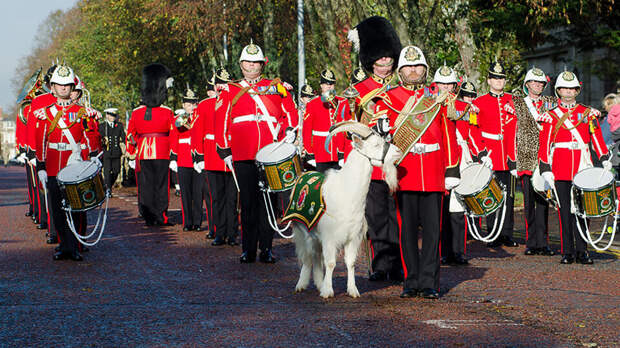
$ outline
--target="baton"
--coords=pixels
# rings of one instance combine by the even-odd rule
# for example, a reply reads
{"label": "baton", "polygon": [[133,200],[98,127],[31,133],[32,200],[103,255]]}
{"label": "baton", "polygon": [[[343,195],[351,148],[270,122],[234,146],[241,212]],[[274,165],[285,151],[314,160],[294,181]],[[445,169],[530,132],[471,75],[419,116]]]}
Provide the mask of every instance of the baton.
{"label": "baton", "polygon": [[233,178],[237,191],[238,192],[240,192],[240,190],[237,179],[236,174],[234,168],[231,164],[226,163],[227,166],[231,171]]}

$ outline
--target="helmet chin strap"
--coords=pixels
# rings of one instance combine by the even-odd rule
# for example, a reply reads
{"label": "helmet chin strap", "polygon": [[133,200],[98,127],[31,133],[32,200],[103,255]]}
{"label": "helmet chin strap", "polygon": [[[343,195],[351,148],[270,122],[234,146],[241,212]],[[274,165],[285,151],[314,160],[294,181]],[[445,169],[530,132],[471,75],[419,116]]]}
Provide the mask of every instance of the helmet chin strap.
{"label": "helmet chin strap", "polygon": [[376,167],[380,167],[384,165],[385,158],[389,150],[390,144],[391,143],[385,142],[383,146],[383,150],[381,158],[378,158],[372,157],[364,153],[361,149],[356,146],[354,142],[352,144],[354,149],[360,154],[368,159],[372,166]]}

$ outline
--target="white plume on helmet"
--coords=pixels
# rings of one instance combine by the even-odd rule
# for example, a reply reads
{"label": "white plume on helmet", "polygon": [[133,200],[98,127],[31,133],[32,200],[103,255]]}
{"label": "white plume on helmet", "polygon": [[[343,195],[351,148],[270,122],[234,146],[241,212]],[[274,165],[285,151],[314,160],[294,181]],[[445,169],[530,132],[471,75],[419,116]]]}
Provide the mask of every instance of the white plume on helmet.
{"label": "white plume on helmet", "polygon": [[445,65],[445,61],[444,64],[441,68],[437,69],[434,75],[433,82],[446,84],[457,83],[457,77],[455,71],[451,68]]}
{"label": "white plume on helmet", "polygon": [[526,83],[527,84],[528,81],[535,81],[545,83],[545,87],[542,89],[546,88],[548,81],[547,77],[543,70],[536,67],[533,67],[533,68],[527,71],[523,84],[523,90],[527,96],[529,93]]}
{"label": "white plume on helmet", "polygon": [[246,61],[253,62],[265,62],[266,60],[262,50],[258,45],[256,45],[251,41],[249,45],[245,46],[242,51],[238,62]]}
{"label": "white plume on helmet", "polygon": [[50,83],[56,83],[54,84],[64,85],[75,84],[75,76],[73,70],[69,67],[65,65],[59,65],[54,71],[50,79]]}

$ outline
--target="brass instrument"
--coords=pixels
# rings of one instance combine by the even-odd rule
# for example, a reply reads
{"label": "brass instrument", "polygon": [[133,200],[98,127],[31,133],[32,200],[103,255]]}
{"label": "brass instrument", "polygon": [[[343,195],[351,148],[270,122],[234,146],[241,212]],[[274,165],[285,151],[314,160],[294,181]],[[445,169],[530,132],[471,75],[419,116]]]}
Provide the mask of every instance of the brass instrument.
{"label": "brass instrument", "polygon": [[22,90],[18,96],[16,103],[19,104],[27,100],[32,100],[39,92],[43,87],[43,81],[42,68],[39,68],[27,81]]}
{"label": "brass instrument", "polygon": [[25,100],[19,105],[18,112],[18,117],[21,122],[25,125],[27,124],[27,115],[24,114],[24,110],[27,106],[31,104],[31,100],[27,100],[29,99]]}

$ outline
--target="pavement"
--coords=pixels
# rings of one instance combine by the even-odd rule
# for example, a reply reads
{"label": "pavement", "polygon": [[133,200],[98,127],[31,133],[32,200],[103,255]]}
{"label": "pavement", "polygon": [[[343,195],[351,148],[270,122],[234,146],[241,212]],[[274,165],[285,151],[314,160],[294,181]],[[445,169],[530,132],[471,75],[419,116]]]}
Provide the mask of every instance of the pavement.
{"label": "pavement", "polygon": [[[306,347],[608,347],[620,346],[620,264],[617,259],[618,243],[610,253],[593,253],[594,265],[559,265],[560,256],[524,256],[524,247],[489,249],[478,241],[469,241],[467,247],[470,267],[441,266],[441,299],[435,300],[398,298],[403,286],[389,282],[372,283],[367,280],[366,260],[361,252],[357,262],[356,280],[362,298],[353,299],[346,295],[346,271],[341,257],[334,273],[335,298],[323,300],[313,286],[303,293],[293,293],[299,270],[291,240],[274,240],[274,251],[280,259],[275,265],[239,263],[240,247],[212,247],[205,237],[206,232],[181,232],[182,226],[147,228],[137,216],[135,189],[129,188],[117,189],[110,203],[107,229],[101,241],[84,255],[84,262],[52,261],[53,246],[45,244],[45,237],[24,214],[27,210],[24,167],[7,167],[0,170],[0,347],[47,346],[68,347],[159,346]],[[552,246],[559,250],[557,216],[553,212],[549,218]],[[170,215],[178,222],[180,218],[180,199],[171,194]],[[523,242],[523,218],[520,212],[515,216],[517,241]]]}

